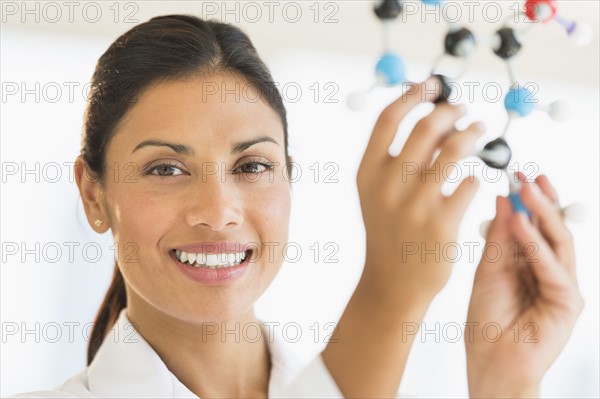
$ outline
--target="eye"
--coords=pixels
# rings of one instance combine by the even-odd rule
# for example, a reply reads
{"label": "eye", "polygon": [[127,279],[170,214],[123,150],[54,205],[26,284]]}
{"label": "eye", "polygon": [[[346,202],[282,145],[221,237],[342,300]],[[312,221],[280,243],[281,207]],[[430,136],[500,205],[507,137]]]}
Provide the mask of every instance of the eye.
{"label": "eye", "polygon": [[[144,175],[153,175],[163,177],[176,176],[184,174],[183,170],[174,164],[166,162],[151,167],[145,171]],[[176,172],[179,171],[179,173]]]}
{"label": "eye", "polygon": [[247,173],[254,174],[262,173],[273,168],[273,165],[269,163],[259,162],[249,162],[244,164],[243,164],[234,170],[234,171],[240,169],[242,174],[243,173]]}

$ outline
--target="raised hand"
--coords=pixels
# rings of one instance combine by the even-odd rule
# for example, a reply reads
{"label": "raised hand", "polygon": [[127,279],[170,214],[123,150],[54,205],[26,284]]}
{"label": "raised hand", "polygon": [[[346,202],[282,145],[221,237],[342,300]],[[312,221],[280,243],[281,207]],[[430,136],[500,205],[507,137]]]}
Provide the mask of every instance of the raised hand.
{"label": "raised hand", "polygon": [[523,175],[519,174],[522,185],[521,197],[525,205],[531,212],[539,227],[535,225],[522,213],[513,213],[508,198],[498,197],[496,205],[497,213],[489,229],[486,239],[486,250],[488,254],[483,256],[476,273],[468,314],[465,338],[470,397],[537,397],[542,377],[565,346],[583,306],[576,279],[574,246],[571,235],[563,222],[556,193],[545,176],[539,176],[534,184],[526,182]]}
{"label": "raised hand", "polygon": [[456,130],[454,123],[466,113],[464,107],[444,103],[438,104],[432,112],[417,123],[398,156],[390,156],[389,150],[401,122],[410,111],[420,103],[435,100],[441,92],[441,85],[435,77],[414,86],[382,112],[374,128],[357,175],[357,183],[366,233],[366,261],[363,274],[332,338],[337,343],[330,343],[323,352],[324,361],[345,397],[394,397],[398,389],[413,338],[401,339],[404,323],[420,323],[432,299],[445,286],[451,271],[451,263],[434,256],[424,256],[423,251],[439,248],[457,239],[458,226],[477,188],[478,182],[474,179],[464,181],[450,197],[443,196],[440,189],[444,181],[440,172],[474,151],[475,142],[484,132],[480,123],[473,124],[463,131]]}
{"label": "raised hand", "polygon": [[[437,105],[433,112],[418,122],[397,157],[389,155],[388,150],[395,137],[400,121],[420,102],[434,100],[439,93],[439,82],[432,78],[385,109],[376,124],[358,172],[357,181],[367,241],[367,258],[362,280],[370,286],[374,294],[379,292],[387,298],[397,296],[388,305],[404,307],[406,301],[412,304],[418,299],[427,303],[441,290],[448,280],[452,265],[441,257],[438,262],[434,262],[434,256],[425,257],[423,251],[439,247],[456,240],[459,224],[478,187],[478,182],[475,178],[465,179],[450,197],[442,196],[441,187],[444,182],[442,171],[446,173],[457,161],[473,152],[477,140],[484,132],[481,123],[474,123],[463,131],[457,131],[454,125],[466,112],[464,107],[444,103]],[[441,153],[434,159],[434,152],[439,149]]]}

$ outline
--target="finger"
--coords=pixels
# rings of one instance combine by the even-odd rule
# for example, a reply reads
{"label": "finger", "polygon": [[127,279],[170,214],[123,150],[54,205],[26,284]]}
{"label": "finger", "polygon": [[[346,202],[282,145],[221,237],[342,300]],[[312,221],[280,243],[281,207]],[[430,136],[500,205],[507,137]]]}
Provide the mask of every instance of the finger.
{"label": "finger", "polygon": [[480,262],[477,272],[478,274],[485,273],[490,268],[494,268],[499,265],[498,260],[500,256],[500,248],[508,248],[513,242],[509,223],[511,215],[511,206],[508,199],[501,196],[496,196],[496,215],[492,221],[486,235],[486,240],[483,259],[494,259],[495,261]]}
{"label": "finger", "polygon": [[441,150],[436,160],[443,167],[450,163],[454,163],[463,158],[474,153],[477,140],[485,133],[485,125],[481,122],[474,122],[468,126],[465,130],[453,133],[443,140],[441,144]]}
{"label": "finger", "polygon": [[539,292],[543,297],[554,299],[552,295],[572,285],[574,280],[556,257],[552,249],[536,227],[532,225],[527,216],[522,213],[513,213],[511,216],[511,231],[515,238],[518,244],[518,256],[522,256],[524,261],[528,264],[537,279]]}
{"label": "finger", "polygon": [[474,177],[468,177],[461,182],[459,186],[452,195],[444,199],[444,206],[446,210],[445,214],[447,215],[448,222],[457,225],[461,222],[468,207],[475,195],[479,186],[479,180]]}
{"label": "finger", "polygon": [[510,202],[506,197],[498,196],[496,198],[496,215],[491,223],[486,236],[486,240],[488,242],[492,240],[500,244],[510,241],[511,238],[509,226],[509,222],[511,214],[511,207]]}
{"label": "finger", "polygon": [[436,99],[441,91],[441,86],[436,78],[431,77],[424,82],[410,86],[408,90],[398,99],[386,107],[380,115],[376,123],[366,148],[361,167],[367,169],[380,167],[382,163],[391,158],[388,151],[396,135],[400,123],[412,109],[422,102],[430,102]]}
{"label": "finger", "polygon": [[455,122],[466,114],[466,107],[463,105],[454,105],[446,103],[439,103],[429,115],[418,121],[403,147],[399,155],[394,160],[395,163],[412,163],[416,164],[420,167],[429,165],[436,149],[446,136],[455,131]]}
{"label": "finger", "polygon": [[[559,208],[553,204],[551,199],[543,195],[537,186],[528,182],[523,173],[517,171],[516,175],[521,183],[521,189],[519,194],[524,205],[529,209],[535,203],[539,204],[535,210],[531,209],[535,225],[539,227],[543,235],[561,261],[571,269],[571,273],[574,274],[575,260],[575,251],[573,247],[571,234],[563,222],[563,218]],[[546,189],[555,198],[559,198],[547,178],[546,179],[547,184]],[[541,214],[542,212],[546,217]]]}
{"label": "finger", "polygon": [[559,202],[558,195],[556,191],[550,182],[547,176],[542,174],[537,177],[535,181],[538,185],[543,193],[547,196],[556,207],[560,207]]}
{"label": "finger", "polygon": [[564,223],[560,210],[556,208],[549,198],[543,194],[536,184],[530,183],[523,183],[520,195],[525,206],[538,218],[539,226],[542,235],[556,254],[560,262],[565,265],[571,274],[575,275],[575,261],[573,243],[571,234]]}
{"label": "finger", "polygon": [[443,141],[440,153],[436,160],[427,169],[422,175],[423,179],[429,184],[423,185],[422,189],[424,198],[431,198],[437,193],[441,193],[441,187],[447,176],[451,176],[458,165],[457,162],[475,152],[475,145],[477,141],[484,133],[484,127],[482,123],[477,122],[472,124],[465,130],[452,133]]}
{"label": "finger", "polygon": [[528,180],[524,174],[522,172],[518,171],[515,174],[516,178],[517,176],[518,181],[524,183],[528,182]]}

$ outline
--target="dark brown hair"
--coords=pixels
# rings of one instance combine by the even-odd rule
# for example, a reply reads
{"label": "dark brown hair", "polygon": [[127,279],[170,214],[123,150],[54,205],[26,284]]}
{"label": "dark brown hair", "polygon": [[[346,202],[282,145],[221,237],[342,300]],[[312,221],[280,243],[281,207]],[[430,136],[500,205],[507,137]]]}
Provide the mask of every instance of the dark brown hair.
{"label": "dark brown hair", "polygon": [[[230,72],[244,79],[280,116],[284,130],[285,163],[289,164],[286,111],[281,97],[267,67],[261,60],[247,35],[235,26],[211,20],[206,21],[190,15],[168,15],[153,18],[146,22],[136,26],[118,38],[99,59],[92,78],[83,129],[81,155],[86,166],[93,177],[103,184],[105,175],[105,149],[119,123],[144,90],[161,81],[178,80],[200,75],[205,76],[221,72]],[[87,361],[90,365],[104,339],[116,321],[121,310],[127,306],[124,279],[116,263],[112,281],[96,317],[88,348]]]}

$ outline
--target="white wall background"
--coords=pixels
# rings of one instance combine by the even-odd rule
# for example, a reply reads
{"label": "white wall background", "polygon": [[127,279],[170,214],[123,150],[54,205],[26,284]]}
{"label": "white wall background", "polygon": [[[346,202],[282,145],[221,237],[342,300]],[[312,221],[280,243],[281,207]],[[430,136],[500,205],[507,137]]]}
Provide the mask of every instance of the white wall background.
{"label": "white wall background", "polygon": [[[133,26],[106,22],[105,29],[84,22],[54,25],[9,19],[1,31],[2,110],[0,115],[2,168],[1,229],[2,236],[1,301],[2,335],[0,397],[28,390],[53,388],[85,366],[84,324],[92,321],[110,280],[113,267],[110,235],[98,236],[87,226],[69,164],[78,153],[85,100],[81,90],[91,77],[97,59],[117,35]],[[364,260],[364,235],[354,177],[375,120],[382,108],[399,94],[399,89],[376,89],[362,113],[352,113],[343,104],[348,94],[369,86],[381,43],[373,43],[369,53],[353,52],[348,44],[364,34],[354,22],[348,2],[339,2],[339,22],[327,27],[334,36],[324,35],[321,40],[301,40],[293,45],[265,40],[262,32],[271,32],[271,37],[290,30],[311,35],[311,23],[318,29],[326,29],[312,21],[301,27],[284,22],[245,25],[280,86],[290,88],[286,93],[290,130],[290,152],[302,166],[319,162],[321,177],[305,176],[294,186],[290,241],[299,243],[304,252],[300,262],[286,264],[274,284],[257,304],[257,313],[265,320],[300,323],[304,336],[292,349],[307,360],[323,347],[327,331],[322,324],[338,319],[357,282]],[[550,26],[547,35],[540,29],[531,40],[551,41],[551,45],[526,47],[517,65],[520,79],[540,84],[540,103],[561,98],[571,103],[575,115],[568,121],[557,125],[540,113],[518,122],[509,134],[516,163],[534,162],[555,183],[563,203],[582,201],[588,210],[586,222],[571,227],[576,243],[579,282],[587,304],[567,347],[547,375],[542,388],[544,397],[598,397],[598,313],[598,239],[598,160],[598,79],[586,81],[582,71],[598,70],[598,41],[577,53],[577,61],[563,55],[576,51]],[[402,392],[428,397],[463,397],[467,395],[463,340],[452,343],[431,334],[416,340],[401,387]],[[434,329],[436,322],[463,324],[476,263],[462,260],[455,267],[449,284],[433,303],[424,322],[427,329]],[[478,233],[480,222],[493,217],[494,195],[506,194],[506,182],[484,182],[461,228],[459,242],[483,242]],[[412,41],[408,48],[419,42],[419,55],[408,50],[409,80],[424,79],[443,34],[439,26],[428,24],[435,33]],[[505,121],[501,102],[486,102],[479,94],[471,104],[469,120],[480,118],[489,128],[480,145],[498,135]],[[463,80],[508,85],[503,65],[499,62],[475,63]],[[152,15],[179,12],[197,13],[198,2],[180,2],[158,9],[153,1],[140,4],[140,22]],[[46,247],[46,255],[37,261],[34,255],[9,254],[11,244]],[[416,118],[428,110],[426,105],[401,127],[395,149],[399,148]],[[324,183],[325,163],[334,161],[339,167],[334,184]],[[340,263],[323,263],[326,242],[335,242],[340,250],[332,257]],[[535,72],[527,65],[541,61],[560,69],[561,73]],[[101,258],[93,263],[84,258],[96,256],[92,247],[85,255],[81,248],[86,244],[101,247]],[[321,249],[320,262],[314,263],[309,247],[316,241]],[[33,92],[21,97],[23,86],[31,90],[39,82],[38,100]],[[311,335],[314,322],[320,322],[318,339]],[[372,35],[372,17],[365,13],[365,24]],[[22,175],[23,168],[33,169],[38,163],[40,172]],[[62,249],[62,256],[53,264],[56,246]],[[79,244],[69,260],[68,245]],[[74,99],[69,98],[68,86],[74,86]],[[23,334],[25,328],[34,331],[37,322],[40,331]],[[15,83],[20,93],[8,95]],[[478,21],[476,27],[489,29],[488,24]],[[403,51],[405,40],[397,42],[398,51]],[[293,87],[302,89],[298,102]],[[73,336],[70,340],[68,323],[73,323]],[[322,89],[315,100],[315,83]],[[327,93],[338,103],[325,102]],[[594,27],[597,36],[597,4]],[[484,48],[477,53],[486,59]]]}

